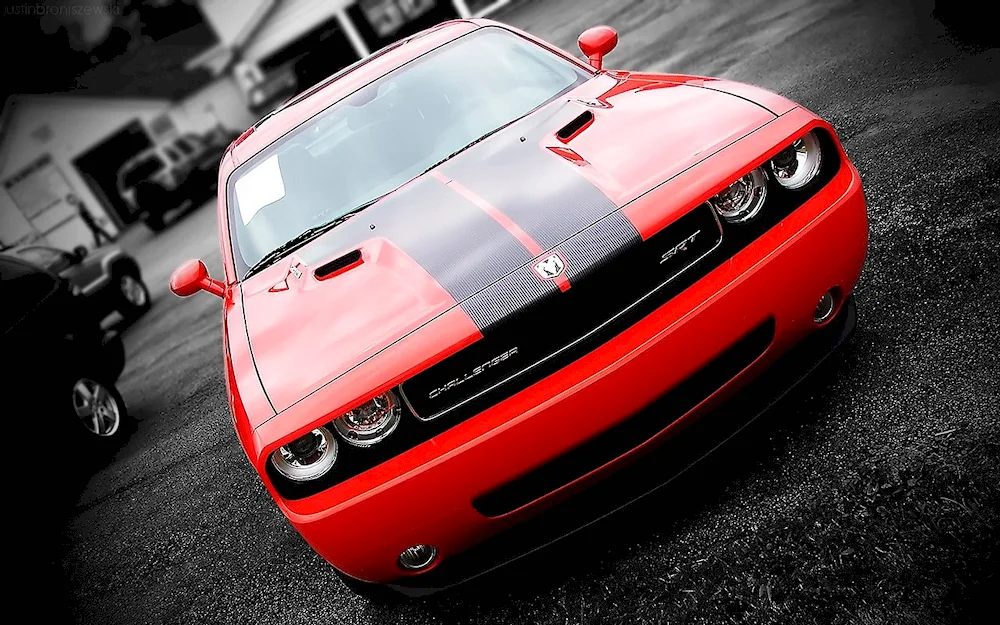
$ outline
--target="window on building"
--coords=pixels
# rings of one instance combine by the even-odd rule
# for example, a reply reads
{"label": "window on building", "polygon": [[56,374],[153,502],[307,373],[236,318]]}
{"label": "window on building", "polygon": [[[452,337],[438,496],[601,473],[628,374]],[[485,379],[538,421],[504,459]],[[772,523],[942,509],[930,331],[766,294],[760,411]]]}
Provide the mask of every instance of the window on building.
{"label": "window on building", "polygon": [[437,0],[361,0],[360,4],[369,22],[379,37],[385,38],[393,35],[407,23],[418,18],[435,7]]}

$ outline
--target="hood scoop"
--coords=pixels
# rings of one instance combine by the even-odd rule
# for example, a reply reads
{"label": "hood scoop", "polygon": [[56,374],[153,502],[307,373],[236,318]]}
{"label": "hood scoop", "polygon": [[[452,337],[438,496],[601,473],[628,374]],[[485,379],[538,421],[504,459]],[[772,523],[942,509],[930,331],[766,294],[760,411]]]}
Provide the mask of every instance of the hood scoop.
{"label": "hood scoop", "polygon": [[582,113],[570,121],[564,126],[556,132],[557,138],[564,143],[569,141],[581,133],[588,126],[594,121],[594,115],[592,111],[588,110]]}
{"label": "hood scoop", "polygon": [[314,273],[317,279],[322,280],[328,279],[361,265],[364,263],[360,249],[355,249],[317,268]]}

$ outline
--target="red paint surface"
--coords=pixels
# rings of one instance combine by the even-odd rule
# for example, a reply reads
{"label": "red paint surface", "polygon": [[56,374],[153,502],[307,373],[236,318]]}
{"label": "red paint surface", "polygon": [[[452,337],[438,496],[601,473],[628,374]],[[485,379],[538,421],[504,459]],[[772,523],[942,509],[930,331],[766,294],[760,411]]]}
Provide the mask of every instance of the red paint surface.
{"label": "red paint surface", "polygon": [[[360,245],[363,263],[333,279],[318,280],[313,273],[315,268],[349,250],[341,251],[310,267],[294,256],[282,260],[242,283],[242,290],[247,329],[258,372],[272,404],[280,411],[352,368],[456,305],[454,299],[417,263],[386,239],[374,237]],[[288,289],[274,292],[270,287],[282,280],[287,281]],[[298,262],[301,278],[289,273],[288,266]],[[470,321],[466,331],[478,333]]]}
{"label": "red paint surface", "polygon": [[[767,368],[769,364],[816,329],[811,316],[818,297],[833,285],[850,294],[861,270],[866,250],[868,223],[857,171],[845,161],[844,171],[825,190],[745,250],[613,340],[524,391],[375,468],[312,497],[297,501],[284,501],[271,489],[281,508],[307,541],[334,565],[353,576],[373,581],[388,581],[401,575],[395,560],[403,548],[416,543],[434,543],[444,560],[531,516],[672,437],[684,424],[726,397]],[[593,473],[501,518],[485,518],[473,508],[470,501],[563,453],[634,414],[687,377],[770,316],[776,319],[776,335],[770,348],[757,362],[718,390],[709,400],[666,428],[657,437]],[[267,484],[262,463],[275,448],[306,429],[284,437],[276,419],[256,431],[257,469]],[[365,526],[371,539],[362,544],[337,528]],[[835,248],[839,254],[819,256],[815,250]],[[407,524],[398,523],[397,511],[406,510]],[[689,355],[684,361],[675,358],[677,352]]]}

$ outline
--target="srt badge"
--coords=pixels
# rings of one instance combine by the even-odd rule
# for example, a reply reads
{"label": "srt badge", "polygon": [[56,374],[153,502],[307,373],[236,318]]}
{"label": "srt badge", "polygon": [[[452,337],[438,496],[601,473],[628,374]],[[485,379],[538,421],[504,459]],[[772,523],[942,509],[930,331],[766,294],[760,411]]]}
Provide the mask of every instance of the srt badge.
{"label": "srt badge", "polygon": [[693,244],[700,231],[700,229],[684,239],[666,252],[662,254],[660,264],[665,263],[681,252],[686,252],[688,248],[688,245]]}

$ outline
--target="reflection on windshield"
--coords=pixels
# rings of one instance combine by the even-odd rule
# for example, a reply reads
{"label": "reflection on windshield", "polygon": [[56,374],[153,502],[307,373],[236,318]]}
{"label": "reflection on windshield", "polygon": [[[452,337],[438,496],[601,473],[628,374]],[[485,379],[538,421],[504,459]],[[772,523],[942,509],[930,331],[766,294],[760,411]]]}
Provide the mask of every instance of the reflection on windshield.
{"label": "reflection on windshield", "polygon": [[45,267],[56,262],[59,258],[58,253],[53,250],[40,247],[29,247],[27,248],[22,248],[16,251],[17,255],[29,262]]}
{"label": "reflection on windshield", "polygon": [[400,68],[345,98],[239,167],[229,183],[230,222],[238,264],[248,267],[307,229],[326,223],[358,206],[395,189],[460,149],[531,111],[587,77],[580,69],[534,44],[501,28],[489,27],[460,38],[419,59]]}

